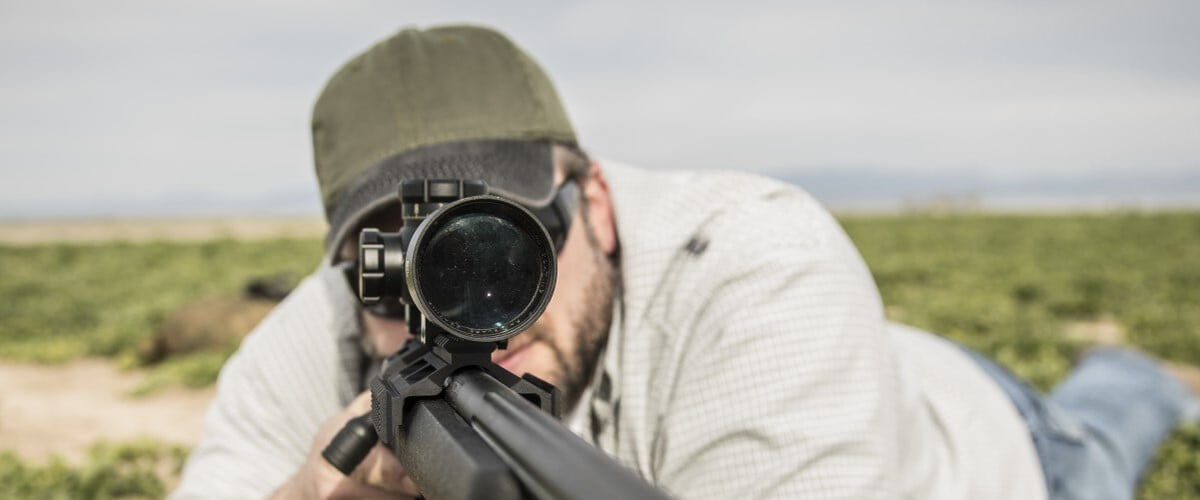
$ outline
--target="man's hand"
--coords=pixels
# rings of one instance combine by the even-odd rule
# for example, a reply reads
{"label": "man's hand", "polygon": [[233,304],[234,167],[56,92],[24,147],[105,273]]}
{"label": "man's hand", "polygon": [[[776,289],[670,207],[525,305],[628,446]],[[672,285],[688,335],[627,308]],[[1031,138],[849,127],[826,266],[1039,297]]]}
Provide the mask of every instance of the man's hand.
{"label": "man's hand", "polygon": [[323,425],[315,437],[307,460],[296,473],[271,496],[277,499],[326,499],[353,498],[376,499],[415,498],[420,495],[415,485],[390,450],[378,443],[348,478],[326,461],[320,453],[336,434],[350,419],[366,413],[370,410],[370,392],[366,391],[361,394],[345,409],[329,418]]}

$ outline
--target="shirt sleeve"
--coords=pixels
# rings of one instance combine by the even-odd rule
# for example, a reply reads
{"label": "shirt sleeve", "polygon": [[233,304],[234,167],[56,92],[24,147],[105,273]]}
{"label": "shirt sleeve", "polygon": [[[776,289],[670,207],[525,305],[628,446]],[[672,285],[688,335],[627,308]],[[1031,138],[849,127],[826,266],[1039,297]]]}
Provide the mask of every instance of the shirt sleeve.
{"label": "shirt sleeve", "polygon": [[888,375],[894,362],[885,346],[881,306],[874,283],[856,250],[833,218],[805,194],[748,202],[713,221],[705,231],[711,243],[688,274],[705,276],[683,291],[695,305],[686,340],[678,343],[678,368],[654,445],[658,483],[680,498],[769,498],[852,499],[896,497],[895,462],[896,425],[894,389]]}
{"label": "shirt sleeve", "polygon": [[323,421],[343,407],[348,380],[340,354],[333,314],[333,304],[319,275],[307,279],[244,340],[239,350],[227,361],[219,376],[216,396],[207,413],[204,434],[187,461],[179,486],[170,496],[175,499],[258,498],[268,495],[297,471],[307,456],[313,437]]}

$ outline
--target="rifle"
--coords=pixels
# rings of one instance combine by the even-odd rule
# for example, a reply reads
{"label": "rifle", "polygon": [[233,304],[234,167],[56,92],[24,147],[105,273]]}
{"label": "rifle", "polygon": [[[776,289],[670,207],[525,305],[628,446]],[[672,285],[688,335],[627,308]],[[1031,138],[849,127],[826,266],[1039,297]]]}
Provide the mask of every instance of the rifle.
{"label": "rifle", "polygon": [[367,227],[360,232],[357,261],[343,266],[361,301],[377,314],[404,318],[414,338],[385,360],[381,373],[370,382],[371,412],[350,420],[321,453],[338,470],[349,475],[378,441],[391,449],[425,497],[437,499],[518,499],[667,498],[664,494],[568,430],[559,420],[559,392],[554,386],[530,374],[519,377],[491,361],[491,353],[536,321],[550,301],[556,277],[556,249],[561,249],[580,190],[573,180],[559,188],[553,203],[535,213],[507,199],[489,194],[484,181],[451,179],[405,179],[400,186],[403,226],[394,234]]}

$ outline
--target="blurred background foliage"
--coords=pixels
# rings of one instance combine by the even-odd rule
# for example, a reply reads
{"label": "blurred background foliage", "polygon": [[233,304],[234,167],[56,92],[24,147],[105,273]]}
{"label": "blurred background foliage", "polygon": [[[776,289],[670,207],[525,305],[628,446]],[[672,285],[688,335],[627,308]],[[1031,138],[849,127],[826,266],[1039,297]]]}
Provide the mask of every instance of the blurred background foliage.
{"label": "blurred background foliage", "polygon": [[83,466],[72,466],[56,458],[45,464],[32,465],[25,463],[10,452],[0,450],[0,499],[56,499],[162,498],[168,491],[168,481],[178,476],[188,451],[178,446],[169,446],[147,440],[122,444],[100,443],[93,445]]}
{"label": "blurred background foliage", "polygon": [[869,264],[892,319],[942,334],[994,357],[1042,389],[1048,389],[1070,369],[1073,357],[1089,335],[1114,335],[1119,329],[1130,343],[1161,357],[1200,365],[1200,277],[1200,214],[1128,214],[1065,216],[1006,216],[842,217],[842,223]]}
{"label": "blurred background foliage", "polygon": [[[0,248],[0,267],[4,276],[0,288],[0,358],[51,363],[64,362],[84,356],[110,357],[127,367],[153,364],[153,371],[144,392],[175,383],[193,387],[210,386],[225,358],[236,349],[238,338],[215,339],[209,349],[195,350],[162,359],[145,355],[151,343],[173,314],[196,302],[217,297],[240,300],[249,281],[266,276],[290,276],[293,283],[314,269],[321,255],[320,243],[307,239],[242,240],[224,239],[195,243],[181,242],[58,244]],[[211,318],[191,313],[194,322],[228,320],[229,308],[213,309]]]}
{"label": "blurred background foliage", "polygon": [[[1051,389],[1069,370],[1080,350],[1100,338],[1122,339],[1157,356],[1200,365],[1200,223],[1200,213],[1119,213],[1099,215],[959,215],[841,216],[841,221],[873,271],[891,319],[942,334],[990,355],[1043,390]],[[0,359],[59,363],[86,356],[112,358],[127,367],[146,367],[151,371],[139,393],[174,385],[205,387],[212,384],[222,362],[236,348],[237,337],[185,351],[146,356],[146,344],[180,316],[178,312],[217,297],[241,297],[248,281],[264,276],[293,275],[292,284],[317,266],[322,248],[316,239],[225,240],[196,243],[51,244],[0,248]],[[182,452],[145,442],[97,447],[83,465],[27,465],[11,454],[0,452],[0,498],[160,497],[176,473]],[[1200,498],[1200,429],[1181,428],[1162,449],[1138,494],[1142,500]],[[204,316],[202,308],[190,310],[189,316]]]}

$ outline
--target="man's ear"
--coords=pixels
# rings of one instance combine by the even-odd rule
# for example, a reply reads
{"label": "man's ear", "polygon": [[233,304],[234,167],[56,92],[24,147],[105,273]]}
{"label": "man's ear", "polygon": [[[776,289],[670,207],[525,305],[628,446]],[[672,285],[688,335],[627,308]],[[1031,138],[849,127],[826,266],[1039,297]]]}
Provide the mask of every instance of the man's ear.
{"label": "man's ear", "polygon": [[586,201],[585,207],[594,239],[606,255],[612,255],[617,249],[617,237],[615,215],[609,187],[598,162],[594,161],[589,164],[587,178],[583,186],[583,195]]}

